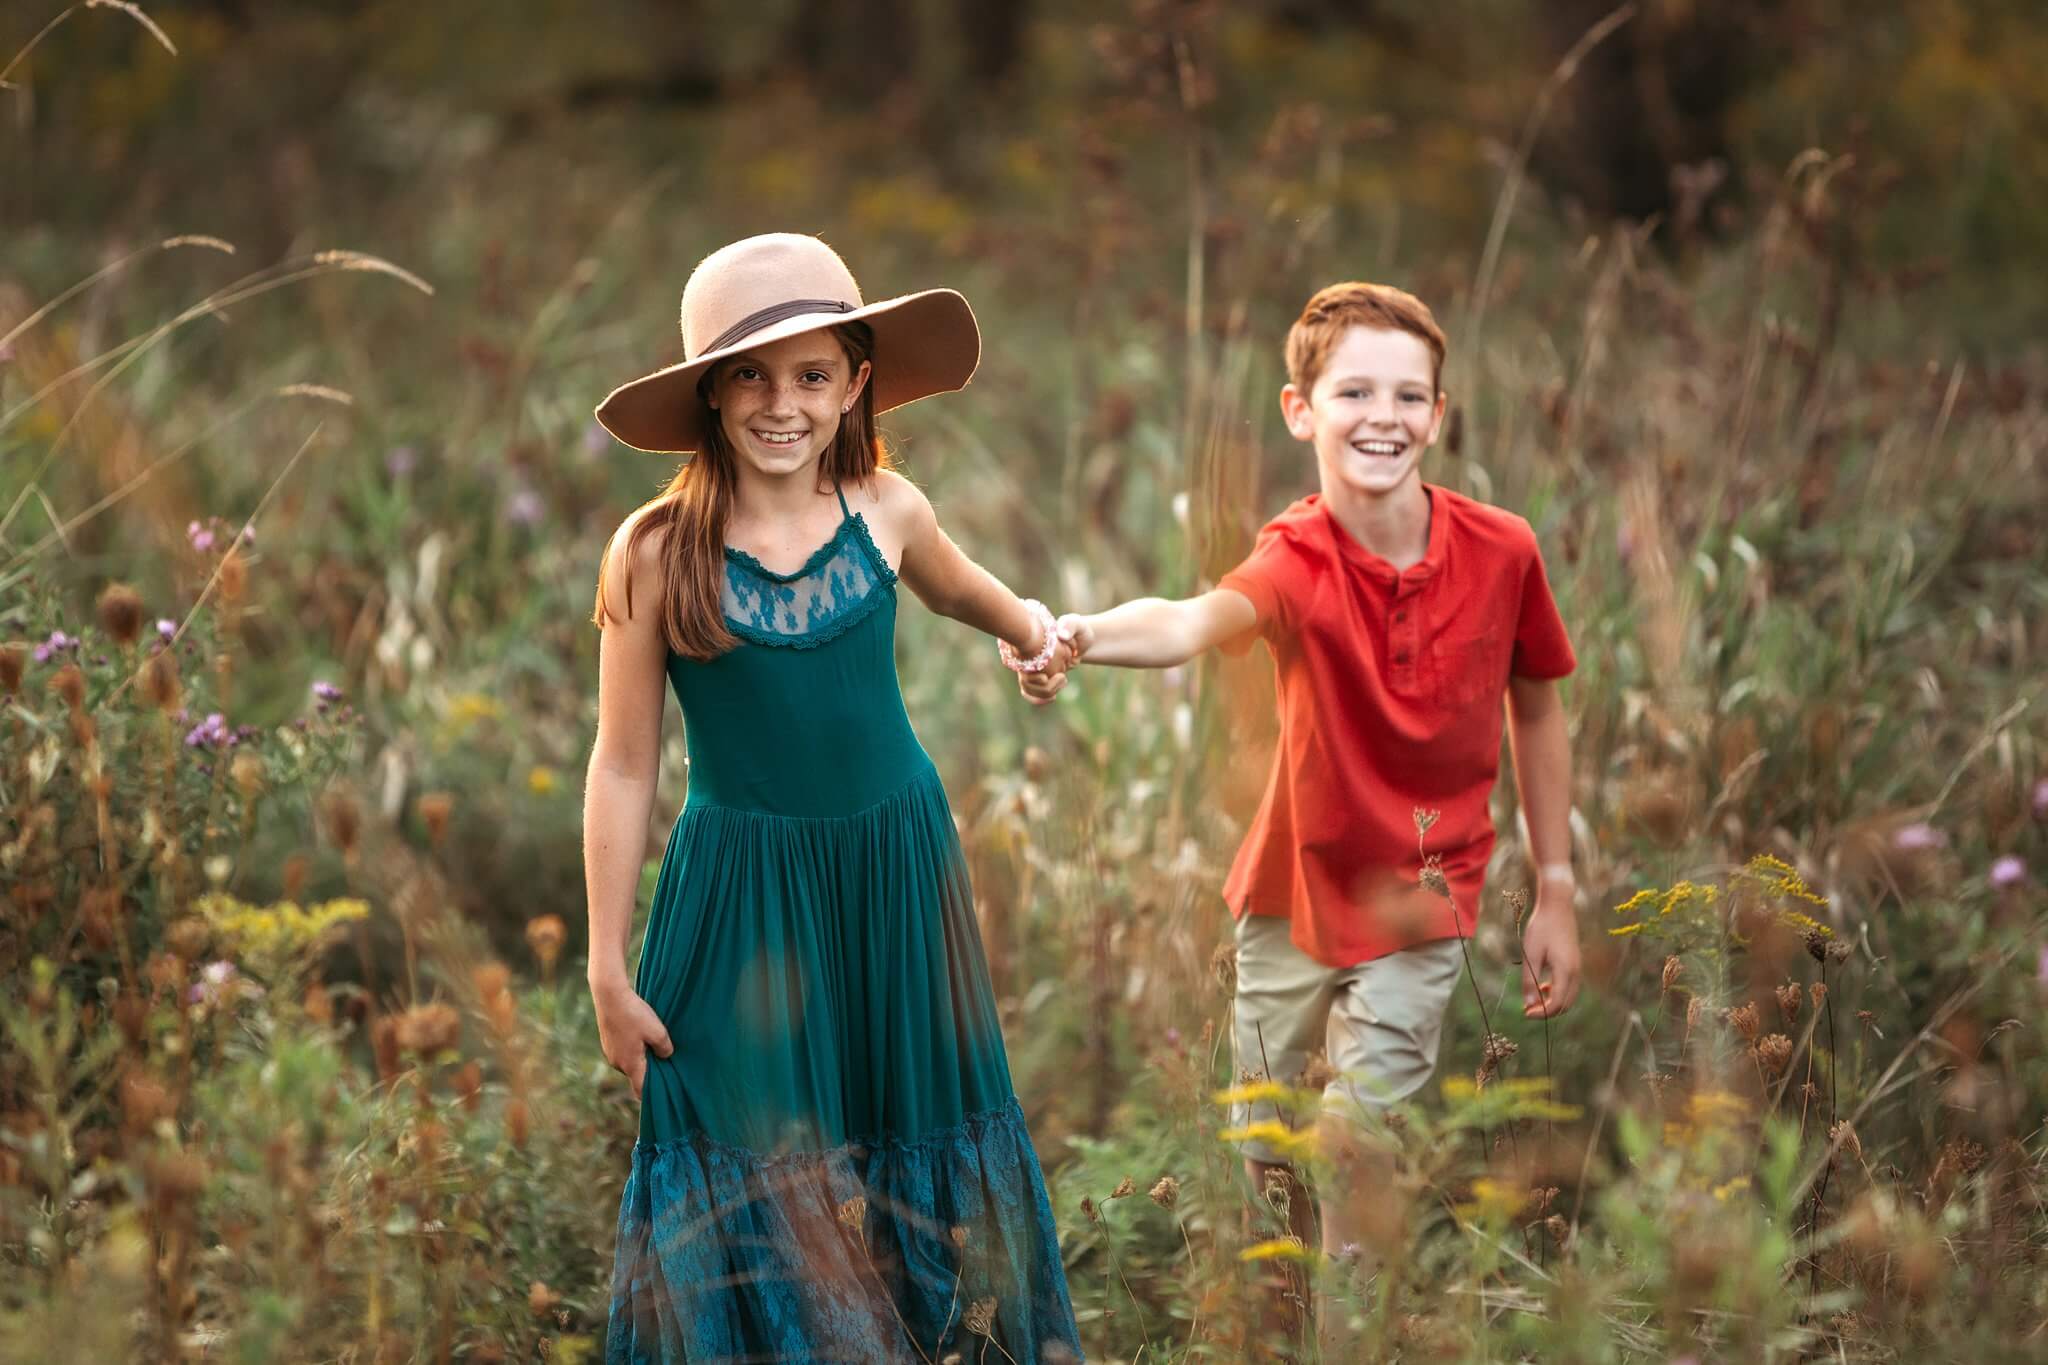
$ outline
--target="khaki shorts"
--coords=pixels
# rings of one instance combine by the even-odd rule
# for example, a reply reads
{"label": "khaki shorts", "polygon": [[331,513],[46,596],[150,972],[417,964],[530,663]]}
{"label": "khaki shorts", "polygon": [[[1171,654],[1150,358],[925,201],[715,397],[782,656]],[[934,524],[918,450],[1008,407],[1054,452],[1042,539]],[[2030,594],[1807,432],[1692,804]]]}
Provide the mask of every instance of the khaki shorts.
{"label": "khaki shorts", "polygon": [[[1322,1048],[1337,1075],[1323,1090],[1323,1109],[1341,1113],[1382,1106],[1410,1097],[1426,1083],[1435,1070],[1445,1011],[1463,967],[1461,943],[1457,938],[1429,942],[1349,968],[1331,968],[1311,958],[1292,943],[1287,918],[1246,914],[1236,922],[1237,982],[1233,1030],[1235,1074],[1296,1084],[1313,1053]],[[1232,1127],[1263,1121],[1290,1122],[1271,1101],[1232,1107]],[[1285,1164],[1285,1158],[1261,1141],[1239,1143],[1244,1156],[1264,1163]],[[1311,1127],[1316,1115],[1294,1113],[1290,1127]]]}

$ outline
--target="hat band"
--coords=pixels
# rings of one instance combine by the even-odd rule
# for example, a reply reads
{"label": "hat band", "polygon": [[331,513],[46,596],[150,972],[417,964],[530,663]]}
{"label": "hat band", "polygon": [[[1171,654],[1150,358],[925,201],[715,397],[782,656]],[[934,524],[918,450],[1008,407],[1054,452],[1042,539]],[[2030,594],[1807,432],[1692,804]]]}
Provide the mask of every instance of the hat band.
{"label": "hat band", "polygon": [[748,315],[714,339],[700,354],[711,354],[722,350],[748,335],[785,320],[809,313],[829,312],[846,313],[855,311],[855,305],[844,301],[821,299],[794,299],[765,308]]}

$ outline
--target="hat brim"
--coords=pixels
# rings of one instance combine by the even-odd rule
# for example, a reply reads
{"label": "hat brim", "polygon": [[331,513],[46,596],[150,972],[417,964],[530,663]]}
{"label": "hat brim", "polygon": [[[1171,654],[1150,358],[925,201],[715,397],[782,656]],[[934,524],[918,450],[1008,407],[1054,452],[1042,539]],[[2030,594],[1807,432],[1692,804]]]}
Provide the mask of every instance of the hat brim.
{"label": "hat brim", "polygon": [[613,436],[630,447],[651,453],[688,454],[703,449],[705,409],[697,390],[702,375],[719,361],[787,338],[849,322],[866,322],[875,333],[870,384],[876,413],[887,411],[935,394],[960,390],[970,381],[980,358],[980,335],[972,310],[963,295],[949,289],[934,289],[888,299],[845,313],[802,314],[766,327],[725,348],[658,371],[618,387],[595,408],[596,418]]}

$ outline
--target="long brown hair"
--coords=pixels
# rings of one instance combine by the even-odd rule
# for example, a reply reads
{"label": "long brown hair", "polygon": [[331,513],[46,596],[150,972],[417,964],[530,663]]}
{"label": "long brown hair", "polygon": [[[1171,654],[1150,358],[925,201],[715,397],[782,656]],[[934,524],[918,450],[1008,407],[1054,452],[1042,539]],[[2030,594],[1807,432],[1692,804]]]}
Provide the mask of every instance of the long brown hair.
{"label": "long brown hair", "polygon": [[[668,650],[701,663],[734,648],[738,641],[726,626],[721,606],[725,536],[735,498],[738,459],[708,398],[715,367],[700,380],[697,401],[706,405],[704,448],[680,468],[670,483],[632,518],[626,546],[623,590],[626,614],[632,614],[631,562],[641,539],[658,533],[662,572],[659,622]],[[872,373],[853,407],[842,416],[832,444],[819,461],[820,487],[865,486],[879,470],[890,467],[890,455],[875,430]],[[831,326],[854,372],[873,354],[873,331],[864,321]],[[600,568],[593,621],[601,628],[615,619],[606,604],[606,571]]]}

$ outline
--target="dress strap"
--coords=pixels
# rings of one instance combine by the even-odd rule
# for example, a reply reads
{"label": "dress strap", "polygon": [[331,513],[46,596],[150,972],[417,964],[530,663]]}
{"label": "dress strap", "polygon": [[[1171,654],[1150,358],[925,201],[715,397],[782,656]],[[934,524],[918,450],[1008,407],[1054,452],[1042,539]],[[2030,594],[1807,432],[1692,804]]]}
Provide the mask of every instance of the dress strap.
{"label": "dress strap", "polygon": [[835,483],[835,493],[838,497],[843,519],[850,519],[851,513],[842,490],[839,485]]}

